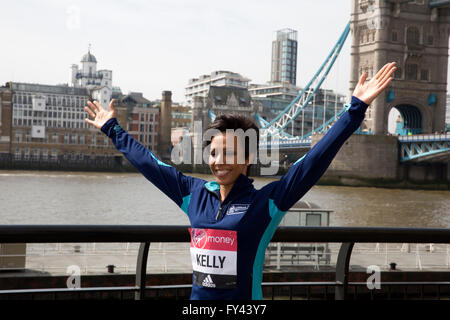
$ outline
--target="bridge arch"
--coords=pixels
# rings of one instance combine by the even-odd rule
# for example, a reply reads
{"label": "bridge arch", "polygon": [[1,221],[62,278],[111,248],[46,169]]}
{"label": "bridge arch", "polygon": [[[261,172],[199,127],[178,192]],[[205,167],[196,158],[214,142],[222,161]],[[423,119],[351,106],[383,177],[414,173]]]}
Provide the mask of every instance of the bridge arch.
{"label": "bridge arch", "polygon": [[[430,131],[431,116],[430,111],[425,107],[415,101],[411,99],[402,99],[402,100],[388,106],[386,111],[385,118],[385,123],[389,124],[389,121],[391,121],[390,116],[392,110],[395,109],[400,113],[401,119],[401,123],[396,125],[395,130],[399,130],[399,134],[403,135],[412,134],[418,134]],[[394,121],[398,121],[395,118]]]}

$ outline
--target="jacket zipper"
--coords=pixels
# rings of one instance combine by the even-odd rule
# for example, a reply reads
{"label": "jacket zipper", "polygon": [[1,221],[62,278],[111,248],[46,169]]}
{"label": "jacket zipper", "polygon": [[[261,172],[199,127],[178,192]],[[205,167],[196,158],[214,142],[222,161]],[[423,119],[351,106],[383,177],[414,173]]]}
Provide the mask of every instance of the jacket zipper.
{"label": "jacket zipper", "polygon": [[221,214],[222,208],[222,204],[221,204],[217,213],[216,218],[216,220],[217,222]]}
{"label": "jacket zipper", "polygon": [[[216,220],[217,222],[219,218],[222,211],[223,202],[222,202],[219,207],[219,209],[216,215],[215,221]],[[208,190],[210,192],[216,196],[219,200],[220,203],[220,195],[219,195],[216,193],[212,191]]]}
{"label": "jacket zipper", "polygon": [[[222,210],[224,206],[225,202],[225,200],[228,200],[226,203],[231,202],[232,199],[229,200],[228,201],[229,195],[227,195],[227,196],[221,204],[220,203],[219,209],[216,215],[216,219],[214,220],[218,221],[221,216]],[[220,193],[219,195],[215,192],[211,191],[207,189],[210,192],[216,196],[219,200],[220,202]]]}

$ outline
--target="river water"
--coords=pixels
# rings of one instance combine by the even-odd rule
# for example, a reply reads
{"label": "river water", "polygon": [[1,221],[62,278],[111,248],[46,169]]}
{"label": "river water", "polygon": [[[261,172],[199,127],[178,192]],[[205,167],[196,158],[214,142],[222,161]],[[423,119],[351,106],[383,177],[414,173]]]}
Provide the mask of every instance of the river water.
{"label": "river water", "polygon": [[[136,173],[107,173],[28,171],[10,171],[0,170],[0,224],[168,224],[188,224],[188,219],[175,204],[140,174]],[[322,208],[333,210],[330,219],[330,226],[377,226],[450,228],[450,191],[430,191],[353,187],[314,186],[301,200],[313,202]],[[269,178],[255,178],[254,184],[257,189],[274,180]],[[207,180],[214,180],[210,175],[194,175]]]}

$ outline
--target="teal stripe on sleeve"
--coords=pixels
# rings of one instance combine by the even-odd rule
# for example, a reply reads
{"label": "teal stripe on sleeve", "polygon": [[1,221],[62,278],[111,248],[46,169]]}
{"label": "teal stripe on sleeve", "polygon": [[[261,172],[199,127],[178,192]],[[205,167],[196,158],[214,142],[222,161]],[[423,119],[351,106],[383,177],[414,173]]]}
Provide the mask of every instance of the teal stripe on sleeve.
{"label": "teal stripe on sleeve", "polygon": [[191,195],[191,194],[188,195],[182,198],[183,201],[181,205],[181,209],[188,215],[188,209],[190,201]]}
{"label": "teal stripe on sleeve", "polygon": [[303,160],[306,156],[306,154],[304,155],[295,162],[294,165],[295,165]]}
{"label": "teal stripe on sleeve", "polygon": [[148,151],[152,158],[157,161],[158,165],[162,166],[171,167],[171,166],[163,162],[156,157],[152,152]]}
{"label": "teal stripe on sleeve", "polygon": [[255,258],[253,266],[252,294],[252,300],[261,300],[263,299],[261,286],[263,273],[263,268],[265,257],[265,253],[266,249],[272,238],[274,233],[286,212],[279,210],[275,204],[273,199],[269,199],[269,212],[271,219],[271,221],[267,227],[260,241]]}

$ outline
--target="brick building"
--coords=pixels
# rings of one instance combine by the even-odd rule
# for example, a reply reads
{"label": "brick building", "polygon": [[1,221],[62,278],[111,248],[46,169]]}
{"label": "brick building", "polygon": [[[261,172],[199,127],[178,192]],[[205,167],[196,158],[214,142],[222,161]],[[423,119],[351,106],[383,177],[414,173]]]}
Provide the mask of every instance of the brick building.
{"label": "brick building", "polygon": [[10,82],[0,87],[0,166],[15,168],[18,164],[39,163],[38,168],[46,168],[41,163],[53,164],[58,163],[56,167],[64,169],[68,163],[85,163],[88,170],[92,161],[119,165],[123,163],[124,157],[101,131],[87,124],[84,119],[88,116],[84,109],[88,100],[98,100],[105,108],[109,108],[110,98],[116,99],[117,118],[120,124],[135,138],[151,151],[157,151],[160,114],[159,108],[152,107],[151,102],[143,97],[142,93],[132,92],[124,96],[119,88],[112,85],[112,70],[97,70],[97,60],[90,51],[81,58],[81,68],[72,64],[72,76],[70,84],[50,85]]}
{"label": "brick building", "polygon": [[[84,109],[89,97],[89,91],[85,88],[76,88],[63,85],[56,86],[10,82],[0,88],[1,95],[0,106],[1,121],[0,132],[0,158],[5,159],[11,158],[17,161],[37,160],[44,161],[70,160],[77,161],[91,159],[116,157],[121,155],[114,147],[106,136],[97,129],[88,125],[84,120],[88,116]],[[126,108],[117,107],[118,119],[121,123],[126,123]]]}
{"label": "brick building", "polygon": [[158,134],[160,114],[160,109],[156,107],[153,107],[152,102],[142,96],[144,94],[137,92],[130,92],[129,94],[119,97],[117,105],[120,108],[127,110],[127,119],[125,123],[120,122],[123,127],[127,130],[130,135],[151,151],[157,153],[158,143]]}

